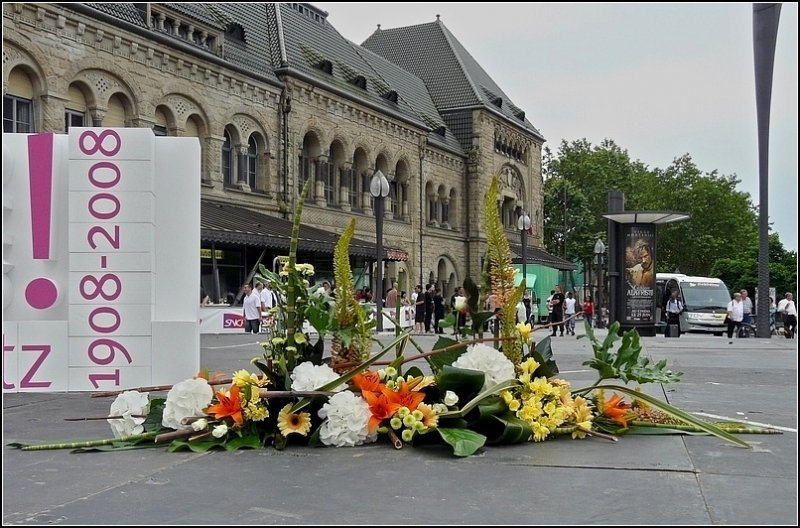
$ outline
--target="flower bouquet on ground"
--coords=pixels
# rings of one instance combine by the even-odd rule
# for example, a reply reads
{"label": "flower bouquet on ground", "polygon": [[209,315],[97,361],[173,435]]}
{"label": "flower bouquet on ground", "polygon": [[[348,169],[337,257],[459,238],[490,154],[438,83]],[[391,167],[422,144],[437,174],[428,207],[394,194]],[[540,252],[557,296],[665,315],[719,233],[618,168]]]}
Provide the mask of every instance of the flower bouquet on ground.
{"label": "flower bouquet on ground", "polygon": [[[514,312],[526,285],[514,286],[510,252],[495,204],[499,184],[494,178],[484,205],[488,246],[484,293],[494,296],[496,311],[481,313],[479,288],[470,280],[465,281],[466,300],[460,300],[457,311],[471,313],[471,326],[457,329],[453,338],[440,338],[432,351],[424,351],[408,332],[399,331],[387,344],[372,337],[372,326],[355,296],[347,253],[356,222],[351,221],[338,242],[335,255],[336,299],[309,287],[306,277],[313,271],[295,262],[300,217],[308,186],[304,187],[295,216],[290,257],[282,273],[276,274],[261,268],[261,278],[270,282],[286,302],[272,309],[279,324],[270,340],[262,344],[265,354],[252,360],[255,372],[240,369],[228,379],[204,373],[171,386],[150,389],[168,391],[165,398],[151,398],[145,388],[118,393],[106,418],[115,437],[96,441],[53,444],[8,444],[26,450],[69,448],[80,451],[135,449],[164,446],[170,451],[275,447],[282,450],[291,444],[346,447],[384,440],[398,449],[408,445],[437,444],[449,447],[455,456],[469,456],[485,446],[544,441],[562,434],[577,439],[592,437],[614,440],[621,434],[712,434],[745,448],[750,446],[733,433],[777,433],[774,429],[749,427],[734,422],[709,423],[627,385],[678,382],[681,375],[666,368],[666,360],[653,363],[643,353],[638,334],[629,330],[620,339],[616,322],[601,343],[587,324],[586,333],[592,344],[594,355],[583,364],[598,371],[597,382],[577,389],[559,377],[548,337],[534,344],[530,324],[516,324]],[[483,325],[493,317],[495,334],[483,339]],[[305,320],[317,331],[317,341],[301,329]],[[331,356],[324,355],[324,337],[332,334]],[[427,371],[409,363],[424,358]],[[373,340],[379,343],[379,352],[370,356]],[[410,346],[419,354],[405,356]]]}

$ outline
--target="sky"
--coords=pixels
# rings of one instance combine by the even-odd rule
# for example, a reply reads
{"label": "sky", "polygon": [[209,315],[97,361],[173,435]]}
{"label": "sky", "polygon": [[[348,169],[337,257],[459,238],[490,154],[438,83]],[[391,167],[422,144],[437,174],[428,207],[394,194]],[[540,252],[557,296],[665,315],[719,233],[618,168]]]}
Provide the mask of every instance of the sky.
{"label": "sky", "polygon": [[[597,146],[607,137],[650,168],[667,168],[673,160],[688,153],[701,172],[717,171],[722,175],[735,175],[740,181],[738,190],[750,194],[754,206],[760,204],[753,48],[752,3],[587,4],[583,3],[319,3],[312,4],[328,12],[328,21],[347,39],[360,44],[380,25],[384,29],[434,22],[437,14],[452,33],[547,140],[545,146],[555,153],[562,140],[586,139]],[[786,249],[797,251],[798,116],[798,4],[783,3],[777,37],[771,100],[768,209],[772,226]]]}

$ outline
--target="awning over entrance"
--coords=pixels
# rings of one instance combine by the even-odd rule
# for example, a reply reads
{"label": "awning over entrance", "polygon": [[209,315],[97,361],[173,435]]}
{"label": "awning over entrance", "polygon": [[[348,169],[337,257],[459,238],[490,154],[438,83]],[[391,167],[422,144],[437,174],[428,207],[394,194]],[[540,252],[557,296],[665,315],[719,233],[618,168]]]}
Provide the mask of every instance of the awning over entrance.
{"label": "awning over entrance", "polygon": [[[288,220],[260,213],[243,208],[201,199],[201,241],[267,248],[288,251],[290,246],[293,223]],[[302,252],[332,255],[340,235],[325,230],[301,224],[298,242],[298,250]],[[374,260],[377,249],[375,243],[353,238],[350,245],[350,254]],[[402,250],[384,247],[384,260],[397,261],[408,261],[408,253]]]}
{"label": "awning over entrance", "polygon": [[[526,262],[529,264],[541,264],[562,271],[573,271],[578,267],[573,263],[550,254],[542,249],[527,245],[527,258]],[[521,244],[510,243],[510,248],[512,252],[512,264],[522,264],[522,248]]]}

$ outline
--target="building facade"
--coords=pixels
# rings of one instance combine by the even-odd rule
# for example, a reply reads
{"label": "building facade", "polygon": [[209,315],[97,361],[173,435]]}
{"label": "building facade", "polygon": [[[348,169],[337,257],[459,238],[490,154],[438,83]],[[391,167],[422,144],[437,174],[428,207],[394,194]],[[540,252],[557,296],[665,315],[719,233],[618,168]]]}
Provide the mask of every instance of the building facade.
{"label": "building facade", "polygon": [[[201,149],[203,287],[220,295],[238,288],[258,262],[269,264],[288,249],[287,229],[302,185],[312,180],[302,219],[308,244],[300,243],[304,261],[315,262],[319,278],[332,275],[331,256],[336,237],[353,215],[358,219],[353,258],[366,283],[375,257],[376,220],[368,181],[380,169],[391,183],[384,220],[385,276],[410,292],[415,283],[435,282],[449,295],[468,276],[478,278],[485,250],[482,215],[484,195],[493,174],[501,175],[502,194],[498,203],[511,241],[518,241],[517,218],[522,211],[529,212],[533,224],[528,243],[532,250],[543,247],[541,150],[544,138],[440,21],[404,28],[377,31],[360,46],[347,40],[328,23],[326,13],[309,4],[219,3],[212,4],[100,3],[59,4],[3,3],[3,91],[4,132],[66,132],[70,126],[147,127],[156,134],[198,137]],[[572,265],[538,250],[527,261],[568,269]],[[212,267],[222,284],[212,281]]]}

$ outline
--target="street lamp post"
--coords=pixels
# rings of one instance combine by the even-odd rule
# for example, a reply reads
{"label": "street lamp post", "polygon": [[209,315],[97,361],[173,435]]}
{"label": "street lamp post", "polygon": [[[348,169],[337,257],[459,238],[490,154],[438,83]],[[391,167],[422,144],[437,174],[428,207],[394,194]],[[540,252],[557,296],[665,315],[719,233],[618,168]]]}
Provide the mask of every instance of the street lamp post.
{"label": "street lamp post", "polygon": [[595,318],[595,324],[596,328],[605,328],[602,311],[602,295],[603,291],[602,268],[605,250],[605,245],[601,239],[598,239],[595,244],[594,249],[596,269],[597,285],[597,302],[596,300],[597,312]]}
{"label": "street lamp post", "polygon": [[[529,215],[523,211],[518,219],[517,226],[521,233],[522,255],[522,266],[523,280],[527,281],[526,264],[527,262],[527,235],[531,225],[531,220]],[[526,289],[527,287],[527,282],[526,283]]]}
{"label": "street lamp post", "polygon": [[376,289],[377,331],[383,331],[383,316],[382,312],[383,306],[383,235],[384,211],[384,203],[385,199],[389,194],[389,183],[386,177],[381,170],[377,170],[373,176],[370,183],[370,192],[375,200],[376,228],[376,250],[377,254]]}

